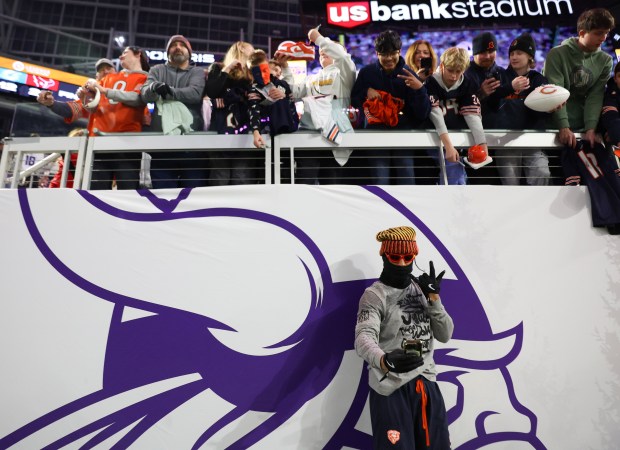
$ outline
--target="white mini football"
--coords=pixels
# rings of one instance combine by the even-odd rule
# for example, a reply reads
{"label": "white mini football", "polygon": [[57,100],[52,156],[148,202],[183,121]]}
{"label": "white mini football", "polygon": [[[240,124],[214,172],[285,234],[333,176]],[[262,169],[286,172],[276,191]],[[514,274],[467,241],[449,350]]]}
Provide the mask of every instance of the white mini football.
{"label": "white mini football", "polygon": [[96,89],[92,91],[86,87],[90,84],[97,84],[96,80],[90,78],[85,85],[85,86],[81,88],[84,93],[83,97],[82,102],[85,108],[89,110],[95,109],[98,105],[100,101],[100,90]]}
{"label": "white mini football", "polygon": [[539,86],[535,89],[525,98],[524,103],[527,107],[535,111],[542,112],[549,112],[566,102],[570,95],[569,91],[563,87],[551,84],[547,84]]}

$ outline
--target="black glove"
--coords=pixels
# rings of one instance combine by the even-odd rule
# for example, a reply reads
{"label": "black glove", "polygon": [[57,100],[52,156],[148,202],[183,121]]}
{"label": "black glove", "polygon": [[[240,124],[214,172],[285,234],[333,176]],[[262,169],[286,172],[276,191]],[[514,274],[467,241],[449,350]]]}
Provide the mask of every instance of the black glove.
{"label": "black glove", "polygon": [[398,349],[384,355],[384,362],[389,372],[399,373],[403,373],[411,371],[424,364],[423,357],[408,353],[401,349]]}
{"label": "black glove", "polygon": [[160,82],[154,82],[152,86],[153,91],[160,95],[164,100],[168,96],[172,97],[173,94],[171,88],[166,83]]}
{"label": "black glove", "polygon": [[441,272],[438,276],[435,276],[435,272],[434,265],[432,261],[430,261],[430,274],[424,273],[418,278],[415,278],[415,280],[420,287],[426,297],[429,298],[429,294],[439,294],[440,290],[440,286],[445,270]]}

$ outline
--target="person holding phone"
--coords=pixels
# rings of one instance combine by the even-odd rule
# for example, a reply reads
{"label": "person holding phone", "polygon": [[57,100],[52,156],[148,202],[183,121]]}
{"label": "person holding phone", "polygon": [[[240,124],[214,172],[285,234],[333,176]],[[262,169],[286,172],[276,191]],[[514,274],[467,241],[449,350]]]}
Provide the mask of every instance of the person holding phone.
{"label": "person holding phone", "polygon": [[[429,273],[422,273],[418,278],[412,275],[413,262],[418,254],[415,230],[407,225],[381,231],[376,236],[376,240],[381,242],[380,255],[383,261],[383,269],[378,280],[367,288],[360,299],[355,330],[355,350],[368,364],[370,389],[369,400],[374,449],[396,448],[409,450],[418,449],[431,449],[442,450],[451,448],[445,403],[437,382],[437,368],[434,361],[435,340],[446,344],[451,338],[454,328],[453,320],[444,307],[439,294],[444,271],[436,275],[433,262],[429,262]],[[421,347],[410,342],[414,338],[421,340]],[[409,350],[413,346],[421,350],[421,357],[416,350]]]}
{"label": "person holding phone", "polygon": [[476,94],[481,103],[483,124],[485,129],[492,129],[496,128],[495,117],[499,104],[500,95],[496,94],[497,89],[507,83],[504,69],[498,66],[495,61],[496,60],[497,42],[495,35],[490,32],[483,32],[474,37],[472,44],[473,59],[465,74],[477,87]]}
{"label": "person holding phone", "polygon": [[416,40],[409,47],[405,55],[405,63],[414,70],[420,79],[424,81],[436,71],[438,59],[436,53],[429,41],[423,40]]}

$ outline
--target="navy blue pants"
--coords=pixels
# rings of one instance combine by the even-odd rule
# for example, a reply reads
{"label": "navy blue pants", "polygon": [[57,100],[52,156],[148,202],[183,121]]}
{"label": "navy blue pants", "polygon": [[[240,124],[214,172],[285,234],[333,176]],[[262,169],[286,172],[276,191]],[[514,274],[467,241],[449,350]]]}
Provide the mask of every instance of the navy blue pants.
{"label": "navy blue pants", "polygon": [[420,375],[387,397],[370,389],[370,410],[373,435],[373,449],[384,449],[421,450],[427,449],[438,450],[450,450],[449,432],[444,401],[438,386],[436,382],[429,381]]}

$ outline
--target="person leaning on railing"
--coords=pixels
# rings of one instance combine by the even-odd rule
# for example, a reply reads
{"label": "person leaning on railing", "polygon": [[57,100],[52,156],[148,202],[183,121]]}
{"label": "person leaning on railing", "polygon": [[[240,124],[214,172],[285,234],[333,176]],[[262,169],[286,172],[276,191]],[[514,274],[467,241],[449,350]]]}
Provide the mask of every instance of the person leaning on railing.
{"label": "person leaning on railing", "polygon": [[[427,92],[422,82],[412,69],[407,66],[401,55],[402,42],[400,36],[391,29],[379,34],[375,40],[375,48],[378,61],[361,68],[351,94],[351,102],[353,107],[363,110],[367,121],[366,128],[380,130],[418,128],[429,115],[431,107]],[[371,179],[371,184],[390,184],[390,168],[394,168],[395,184],[415,184],[414,173],[413,150],[385,149],[368,151]]]}
{"label": "person leaning on railing", "polygon": [[[553,118],[559,129],[559,141],[566,146],[561,153],[561,160],[567,185],[587,185],[590,198],[593,227],[607,227],[610,234],[620,234],[620,193],[613,167],[617,168],[616,162],[612,160],[610,152],[600,143],[596,131],[603,104],[605,89],[612,67],[612,57],[601,50],[601,46],[615,25],[614,16],[604,8],[596,8],[582,12],[577,21],[578,36],[567,39],[548,53],[543,72],[550,82],[568,89],[571,93],[566,106],[553,114]],[[578,131],[582,131],[582,139],[578,140],[574,134]],[[576,80],[575,74],[583,74]]]}
{"label": "person leaning on railing", "polygon": [[[529,33],[523,33],[512,41],[508,50],[510,63],[505,72],[507,83],[499,87],[497,91],[501,103],[496,114],[496,125],[497,129],[518,130],[543,130],[548,127],[550,116],[549,112],[537,112],[526,107],[524,103],[525,98],[535,89],[540,86],[548,83],[547,79],[539,72],[535,70],[535,60],[536,48],[535,41]],[[549,184],[550,176],[549,161],[546,153],[541,149],[535,149],[503,148],[497,152],[496,166],[503,185],[519,185],[521,181],[523,172],[527,185],[545,186]]]}
{"label": "person leaning on railing", "polygon": [[[430,117],[433,124],[445,149],[446,171],[448,185],[466,185],[467,178],[464,165],[460,160],[460,156],[452,142],[448,130],[461,129],[468,127],[471,131],[476,145],[480,145],[488,153],[484,131],[481,118],[480,103],[476,94],[477,87],[470,79],[465,77],[464,73],[469,64],[469,56],[466,49],[454,47],[450,47],[441,56],[441,62],[437,71],[426,80],[426,85],[432,107]],[[437,152],[433,149],[428,152],[433,158],[437,159]],[[444,184],[440,176],[439,184]]]}
{"label": "person leaning on railing", "polygon": [[[211,100],[213,105],[210,131],[215,131],[219,134],[229,134],[236,135],[250,133],[250,112],[248,100],[248,95],[252,87],[252,76],[248,67],[248,59],[254,51],[254,47],[250,43],[242,41],[237,41],[230,46],[222,62],[211,64],[205,88],[205,93]],[[246,152],[232,151],[210,152],[209,156],[211,165],[208,184],[216,186],[250,184],[256,182],[256,164],[254,158]]]}
{"label": "person leaning on railing", "polygon": [[[151,68],[146,81],[141,90],[141,96],[146,103],[155,102],[155,109],[151,125],[151,131],[164,131],[165,122],[159,112],[165,107],[164,103],[168,102],[177,112],[181,112],[184,106],[191,114],[192,123],[183,125],[190,125],[192,130],[199,131],[203,129],[203,122],[201,110],[205,83],[205,74],[202,68],[191,64],[192,48],[188,39],[181,35],[174,35],[169,40],[166,47],[168,61],[164,64],[160,64]],[[202,156],[193,152],[151,152],[151,176],[154,188],[196,187],[206,185],[206,171],[201,168],[205,163],[195,156]]]}
{"label": "person leaning on railing", "polygon": [[[344,111],[349,108],[351,92],[356,78],[356,67],[349,53],[341,44],[321,35],[316,27],[308,31],[308,39],[319,47],[319,62],[322,68],[315,74],[309,76],[295,84],[292,72],[288,66],[287,57],[276,54],[276,58],[282,63],[284,79],[291,85],[294,99],[303,101],[304,109],[300,125],[300,129],[320,130],[323,137],[339,145],[338,139],[334,133],[342,133],[352,131],[350,122]],[[328,158],[324,150],[304,150],[303,157],[296,159],[296,182],[308,184],[319,184],[319,177],[322,184],[336,184],[340,182],[339,170],[348,160],[352,151],[334,146],[332,150],[335,159]]]}
{"label": "person leaning on railing", "polygon": [[[97,73],[96,80],[90,80],[78,90],[78,100],[67,103],[55,101],[48,91],[44,91],[38,96],[37,101],[63,117],[68,124],[80,118],[89,118],[88,127],[89,136],[96,136],[99,132],[108,133],[141,132],[146,112],[145,104],[140,97],[139,91],[147,77],[148,61],[145,53],[140,48],[131,46],[125,48],[120,58],[123,70],[117,73],[111,60],[101,58],[95,65]],[[99,154],[93,162],[93,179],[89,189],[111,189],[115,179],[118,189],[138,189],[139,181],[140,158],[137,154],[128,152]],[[99,92],[100,97],[97,103],[96,96]]]}

